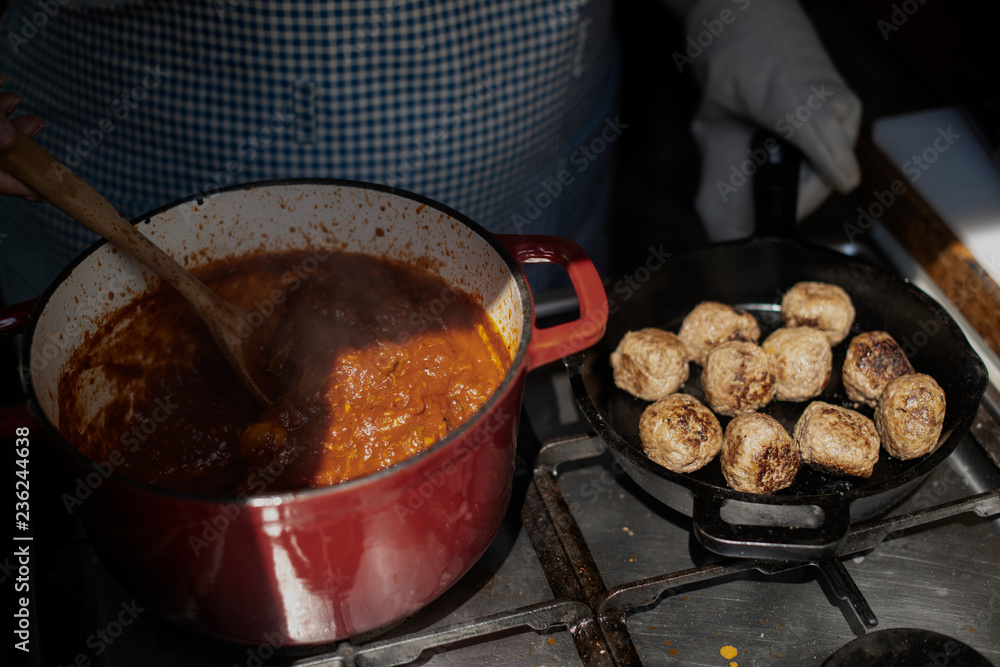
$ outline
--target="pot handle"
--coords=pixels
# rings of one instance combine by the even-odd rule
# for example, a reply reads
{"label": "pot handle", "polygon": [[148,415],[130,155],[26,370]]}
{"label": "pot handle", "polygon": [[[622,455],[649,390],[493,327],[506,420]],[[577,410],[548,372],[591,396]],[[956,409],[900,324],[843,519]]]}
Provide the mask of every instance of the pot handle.
{"label": "pot handle", "polygon": [[701,544],[714,553],[734,557],[813,561],[835,556],[845,540],[850,526],[850,508],[848,500],[841,494],[814,504],[808,503],[768,504],[748,503],[722,495],[708,494],[695,494],[692,518],[695,536]]}
{"label": "pot handle", "polygon": [[559,264],[566,269],[578,298],[580,315],[577,320],[545,328],[537,328],[532,312],[532,329],[528,352],[528,371],[545,364],[586,349],[600,340],[604,333],[608,317],[608,304],[605,290],[598,272],[584,250],[575,242],[561,237],[545,235],[510,235],[498,234],[497,238],[511,252],[518,264],[547,263]]}
{"label": "pot handle", "polygon": [[37,303],[37,299],[34,299],[7,306],[0,307],[0,336],[9,336],[18,334],[22,332],[26,326],[30,315]]}
{"label": "pot handle", "polygon": [[[22,333],[27,325],[31,313],[37,302],[37,298],[8,306],[0,307],[0,337],[8,337]],[[23,399],[20,403],[9,406],[0,406],[0,424],[26,425],[40,429],[40,425],[31,413]],[[3,437],[3,432],[0,432],[0,437]],[[0,379],[5,381],[6,377]]]}

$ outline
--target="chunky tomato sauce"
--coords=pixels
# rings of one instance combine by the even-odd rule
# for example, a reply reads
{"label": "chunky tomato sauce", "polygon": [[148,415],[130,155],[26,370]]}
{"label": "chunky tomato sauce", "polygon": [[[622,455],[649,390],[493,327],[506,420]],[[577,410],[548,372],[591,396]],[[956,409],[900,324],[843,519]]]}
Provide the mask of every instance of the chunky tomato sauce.
{"label": "chunky tomato sauce", "polygon": [[[97,462],[110,462],[127,476],[171,489],[212,494],[248,494],[331,485],[381,470],[420,452],[449,433],[482,406],[499,385],[510,364],[510,353],[487,314],[475,299],[422,268],[356,254],[295,251],[215,264],[199,274],[221,296],[249,310],[248,328],[255,364],[270,396],[280,396],[273,408],[262,410],[235,378],[198,316],[176,292],[166,287],[134,301],[140,315],[111,318],[79,348],[59,386],[60,431]],[[89,393],[110,385],[112,398],[93,409]]]}

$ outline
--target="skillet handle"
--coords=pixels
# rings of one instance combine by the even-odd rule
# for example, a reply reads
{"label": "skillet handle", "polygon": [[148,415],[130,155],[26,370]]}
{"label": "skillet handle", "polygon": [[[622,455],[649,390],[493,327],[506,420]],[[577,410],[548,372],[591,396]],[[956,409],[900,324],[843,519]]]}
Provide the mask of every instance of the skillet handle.
{"label": "skillet handle", "polygon": [[559,264],[566,269],[578,298],[580,315],[577,320],[545,328],[538,328],[535,322],[534,307],[532,311],[532,329],[528,352],[528,371],[590,347],[600,340],[604,333],[608,317],[608,302],[604,287],[597,271],[590,259],[578,244],[562,237],[543,235],[500,235],[496,236],[511,253],[519,264],[544,263]]}
{"label": "skillet handle", "polygon": [[[692,519],[695,536],[704,547],[717,554],[733,557],[812,561],[834,556],[845,541],[850,524],[850,509],[848,500],[841,495],[832,496],[817,504],[799,503],[779,504],[748,503],[724,496],[695,494]],[[737,523],[742,518],[751,518],[753,522]]]}

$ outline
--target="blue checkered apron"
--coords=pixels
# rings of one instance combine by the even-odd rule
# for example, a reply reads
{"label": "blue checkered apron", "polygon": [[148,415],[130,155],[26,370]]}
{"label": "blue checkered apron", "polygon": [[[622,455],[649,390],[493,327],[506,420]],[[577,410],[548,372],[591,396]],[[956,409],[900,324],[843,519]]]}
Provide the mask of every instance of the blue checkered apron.
{"label": "blue checkered apron", "polygon": [[[618,61],[608,0],[288,1],[245,0],[88,2],[60,4],[66,0],[12,0],[0,28],[0,69],[9,81],[3,88],[24,95],[19,112],[38,113],[48,122],[38,141],[102,192],[129,218],[181,197],[235,183],[275,178],[332,177],[385,183],[426,195],[459,210],[495,232],[553,233],[574,238],[598,256],[605,244],[599,242],[611,176],[613,141],[622,128],[615,120]],[[0,278],[8,303],[38,294],[69,260],[96,238],[48,204],[38,205],[0,196]]]}

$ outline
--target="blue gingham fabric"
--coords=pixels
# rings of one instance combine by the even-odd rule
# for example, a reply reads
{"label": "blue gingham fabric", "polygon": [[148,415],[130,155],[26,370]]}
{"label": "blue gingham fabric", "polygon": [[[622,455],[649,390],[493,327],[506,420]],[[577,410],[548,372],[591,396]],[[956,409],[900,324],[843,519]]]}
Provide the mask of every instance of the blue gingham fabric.
{"label": "blue gingham fabric", "polygon": [[[48,124],[37,140],[111,200],[128,219],[187,195],[235,183],[274,178],[333,177],[385,183],[426,195],[459,210],[495,232],[552,233],[577,239],[599,259],[614,145],[623,128],[614,111],[619,68],[609,0],[272,1],[254,0],[71,2],[64,0],[12,0],[0,26],[0,71],[8,77],[4,88],[24,96],[19,112],[39,113]],[[8,303],[37,295],[95,236],[51,207],[0,196],[0,280]]]}

